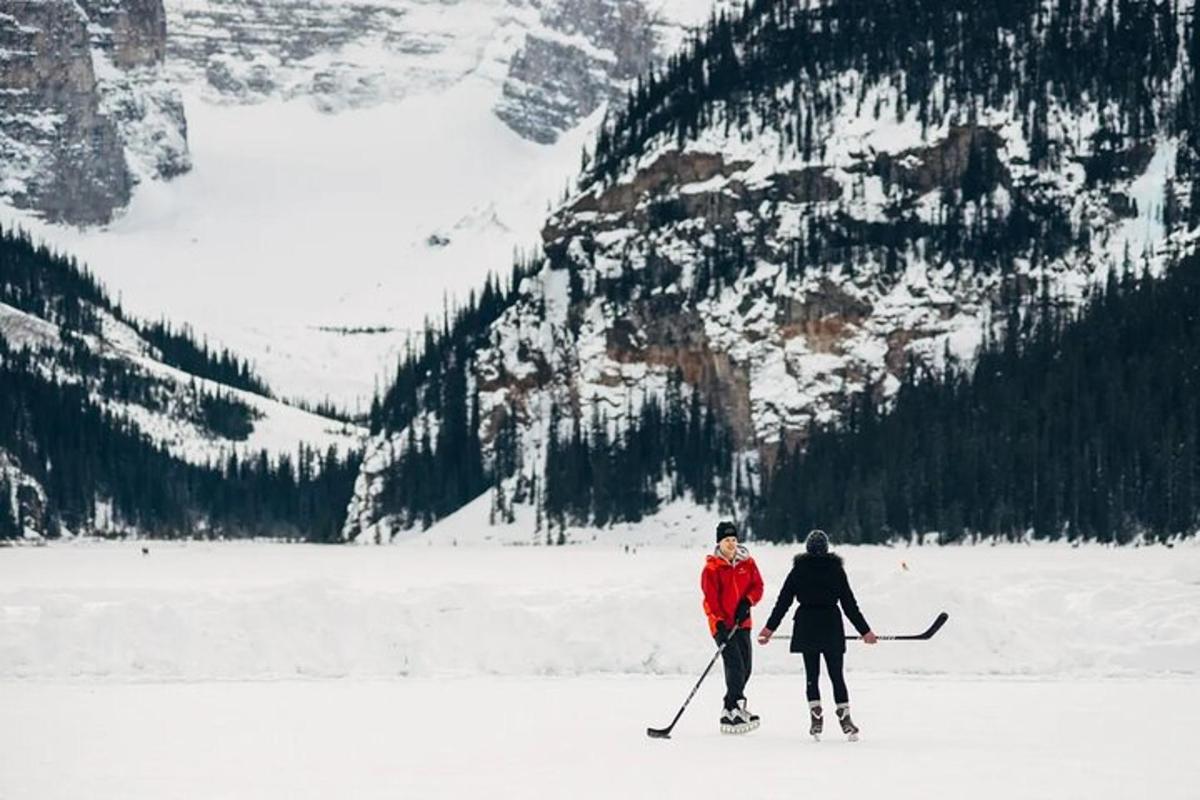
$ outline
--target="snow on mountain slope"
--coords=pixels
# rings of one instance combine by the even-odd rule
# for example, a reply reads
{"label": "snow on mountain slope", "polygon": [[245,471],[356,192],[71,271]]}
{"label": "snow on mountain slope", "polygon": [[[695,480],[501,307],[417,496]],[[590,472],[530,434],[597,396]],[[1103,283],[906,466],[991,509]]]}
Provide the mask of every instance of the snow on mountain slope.
{"label": "snow on mountain slope", "polygon": [[397,101],[420,94],[445,92],[471,74],[486,79],[501,91],[489,102],[495,113],[524,138],[549,145],[609,100],[622,98],[629,82],[677,48],[689,30],[703,24],[714,7],[731,8],[730,0],[351,0],[275,0],[259,3],[242,0],[172,0],[167,3],[169,60],[179,82],[203,87],[205,97],[215,102],[258,102],[268,98],[304,98],[324,112]]}
{"label": "snow on mountain slope", "polygon": [[[108,410],[135,423],[140,430],[179,458],[194,464],[222,463],[233,453],[245,458],[266,451],[271,457],[294,456],[302,445],[324,452],[331,447],[344,454],[358,448],[365,431],[358,426],[326,418],[267,397],[196,376],[161,362],[155,350],[134,329],[101,310],[102,335],[78,334],[87,349],[102,362],[114,363],[123,375],[158,386],[156,407],[95,391],[92,398]],[[0,335],[12,349],[41,352],[40,363],[45,377],[59,383],[87,383],[86,379],[56,359],[66,350],[58,326],[0,302]],[[204,394],[221,396],[247,407],[252,429],[244,438],[230,439],[199,425],[194,408]]]}
{"label": "snow on mountain slope", "polygon": [[[373,392],[387,382],[410,334],[442,314],[445,302],[479,288],[488,272],[508,273],[516,250],[533,251],[546,212],[578,170],[580,149],[593,135],[608,95],[575,107],[553,144],[539,144],[517,133],[495,110],[510,82],[509,67],[530,37],[571,38],[572,46],[607,64],[603,48],[619,44],[621,29],[646,29],[654,51],[623,57],[658,59],[708,13],[709,2],[674,2],[663,8],[682,17],[682,25],[656,16],[653,8],[613,29],[594,21],[608,14],[606,2],[530,4],[493,0],[444,4],[409,2],[386,4],[196,2],[168,3],[168,69],[183,88],[193,172],[170,181],[140,184],[124,214],[103,229],[76,230],[45,225],[28,215],[0,208],[0,219],[19,223],[81,258],[129,309],[140,316],[190,323],[201,334],[251,360],[280,396],[332,400],[363,411]],[[612,93],[623,91],[628,75],[607,81]]]}
{"label": "snow on mountain slope", "polygon": [[[348,405],[363,404],[390,373],[410,333],[418,332],[426,318],[439,319],[447,299],[479,287],[489,271],[508,272],[515,249],[532,247],[548,201],[576,167],[583,131],[552,150],[519,138],[492,114],[486,103],[489,87],[476,81],[445,95],[414,98],[395,104],[325,116],[299,101],[230,107],[189,101],[194,171],[171,182],[145,186],[134,198],[126,214],[102,231],[52,229],[26,219],[22,224],[83,260],[135,315],[189,322],[201,333],[249,358],[280,396],[328,397]],[[367,327],[379,332],[346,333]]]}

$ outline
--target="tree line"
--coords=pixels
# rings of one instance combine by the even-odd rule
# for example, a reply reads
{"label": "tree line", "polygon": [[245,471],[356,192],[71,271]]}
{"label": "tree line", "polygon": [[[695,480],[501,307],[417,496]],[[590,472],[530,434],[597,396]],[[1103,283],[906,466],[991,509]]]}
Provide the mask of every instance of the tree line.
{"label": "tree line", "polygon": [[793,541],[811,527],[825,527],[852,542],[875,542],[939,532],[943,542],[973,536],[1058,538],[1127,542],[1140,535],[1154,540],[1196,533],[1200,521],[1200,258],[1188,255],[1161,278],[1114,270],[1104,287],[1076,318],[1046,300],[1024,314],[1011,306],[1003,334],[987,342],[973,367],[952,366],[943,375],[912,366],[893,402],[886,404],[868,395],[857,399],[845,425],[814,430],[803,448],[782,448],[753,517],[757,537]]}
{"label": "tree line", "polygon": [[165,361],[195,374],[261,394],[269,394],[265,383],[228,351],[215,351],[162,323],[147,326],[130,319],[83,267],[19,231],[0,230],[0,301],[59,326],[58,341],[17,350],[0,334],[0,449],[15,466],[41,484],[47,494],[44,520],[18,519],[31,511],[14,502],[14,481],[0,475],[0,538],[15,538],[24,524],[48,524],[52,536],[64,525],[68,531],[133,531],[152,536],[268,536],[330,541],[338,540],[361,456],[302,447],[294,454],[272,459],[265,452],[203,465],[189,464],[150,439],[132,423],[106,409],[106,404],[128,403],[193,423],[208,434],[235,441],[248,438],[258,413],[229,391],[203,389],[195,382],[188,387],[131,368],[126,361],[97,352],[85,336],[103,336],[104,314],[135,328],[162,352]]}
{"label": "tree line", "polygon": [[0,226],[0,301],[45,320],[67,331],[102,336],[102,314],[128,325],[157,350],[163,362],[197,376],[268,397],[271,393],[266,381],[256,374],[248,363],[226,349],[210,349],[206,342],[197,342],[191,329],[175,330],[166,320],[147,324],[128,315],[119,304],[113,301],[91,273],[74,258],[57,253],[44,243],[35,243],[27,233],[19,229],[6,229]]}
{"label": "tree line", "polygon": [[[330,542],[338,540],[360,460],[359,454],[341,455],[332,449],[322,454],[304,446],[294,455],[270,459],[264,451],[250,457],[229,456],[223,463],[189,464],[154,442],[131,423],[101,407],[83,386],[54,382],[45,378],[33,353],[11,350],[0,336],[0,446],[26,474],[38,481],[47,492],[49,535],[61,533],[60,523],[69,531],[110,533],[128,531],[155,537],[238,537],[265,536]],[[13,537],[25,521],[18,520],[8,493],[0,491],[0,537]]]}
{"label": "tree line", "polygon": [[[1018,108],[1033,166],[1041,168],[1063,156],[1048,121],[1054,109],[1104,108],[1099,134],[1134,141],[1160,132],[1183,135],[1188,145],[1179,152],[1179,175],[1195,175],[1200,98],[1196,71],[1200,32],[1190,10],[1177,3],[1130,0],[966,0],[752,0],[739,14],[715,13],[705,31],[659,69],[638,80],[624,106],[611,113],[599,133],[579,184],[611,183],[658,138],[683,144],[715,125],[740,132],[743,139],[774,131],[786,150],[808,161],[823,161],[823,139],[834,116],[851,103],[861,111],[867,85],[891,85],[898,100],[888,112],[898,121],[913,113],[923,128],[974,123],[983,109]],[[844,92],[835,79],[853,73],[862,81],[858,92]],[[1161,102],[1172,88],[1177,67],[1181,81],[1181,98]],[[1200,207],[1192,201],[1186,211],[1195,218]],[[884,112],[878,103],[870,111],[878,119]]]}

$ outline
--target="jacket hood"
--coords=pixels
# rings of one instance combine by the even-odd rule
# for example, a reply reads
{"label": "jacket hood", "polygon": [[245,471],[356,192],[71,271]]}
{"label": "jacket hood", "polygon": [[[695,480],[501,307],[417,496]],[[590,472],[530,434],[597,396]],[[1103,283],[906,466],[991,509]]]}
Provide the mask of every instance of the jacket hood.
{"label": "jacket hood", "polygon": [[720,566],[720,564],[713,564],[714,561],[729,565],[736,564],[750,558],[748,548],[744,545],[739,544],[736,549],[732,562],[726,560],[720,553],[719,546],[714,549],[713,553],[706,557],[710,566]]}
{"label": "jacket hood", "polygon": [[835,553],[829,552],[821,554],[813,554],[806,552],[800,552],[794,558],[794,564],[799,564],[810,561],[817,562],[829,561],[841,565],[842,561],[841,557]]}

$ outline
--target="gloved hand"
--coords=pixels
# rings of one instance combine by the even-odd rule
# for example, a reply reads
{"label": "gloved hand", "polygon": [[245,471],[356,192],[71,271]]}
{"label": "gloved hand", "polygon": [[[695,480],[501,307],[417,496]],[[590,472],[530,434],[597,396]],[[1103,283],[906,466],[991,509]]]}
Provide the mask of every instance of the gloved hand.
{"label": "gloved hand", "polygon": [[716,627],[715,638],[718,644],[724,645],[730,637],[730,630],[724,621],[718,621]]}
{"label": "gloved hand", "polygon": [[742,597],[736,608],[735,619],[735,624],[739,624],[749,618],[751,605],[749,599],[746,597]]}

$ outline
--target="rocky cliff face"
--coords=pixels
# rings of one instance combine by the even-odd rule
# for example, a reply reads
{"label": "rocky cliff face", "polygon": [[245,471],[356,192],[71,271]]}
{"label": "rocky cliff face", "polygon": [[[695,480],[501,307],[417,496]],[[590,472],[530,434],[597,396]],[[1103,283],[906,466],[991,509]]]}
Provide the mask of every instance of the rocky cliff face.
{"label": "rocky cliff face", "polygon": [[169,0],[169,57],[178,80],[205,82],[211,100],[251,103],[269,97],[307,97],[326,112],[371,105],[421,93],[442,91],[463,81],[476,79],[498,90],[495,111],[515,132],[535,142],[551,143],[610,98],[620,97],[649,65],[662,61],[691,25],[702,22],[714,3],[699,0],[679,19],[667,19],[639,0],[464,0],[434,4],[408,0],[337,3],[332,0],[256,3],[237,0]]}
{"label": "rocky cliff face", "polygon": [[52,527],[44,488],[32,477],[22,471],[16,461],[4,450],[0,448],[0,540],[9,539],[40,540]]}
{"label": "rocky cliff face", "polygon": [[0,91],[5,99],[4,112],[0,117],[0,157],[4,191],[17,205],[39,209],[50,219],[87,223],[106,222],[113,208],[128,202],[130,185],[122,145],[114,122],[101,113],[86,17],[75,3],[4,2],[0,25],[4,68],[0,75]]}
{"label": "rocky cliff face", "polygon": [[610,0],[469,0],[432,4],[413,0],[249,2],[242,0],[145,0],[0,0],[0,156],[0,195],[51,220],[83,225],[106,223],[127,201],[139,181],[173,177],[191,168],[180,88],[197,85],[214,102],[255,102],[270,98],[306,98],[329,113],[469,85],[515,133],[533,141],[549,144],[612,99],[620,99],[649,65],[660,63],[691,27],[703,20],[712,4],[706,0],[680,5],[682,19],[667,19],[641,3]]}
{"label": "rocky cliff face", "polygon": [[93,26],[94,40],[108,53],[114,65],[122,69],[160,65],[165,59],[167,31],[165,10],[160,0],[81,0],[81,4]]}
{"label": "rocky cliff face", "polygon": [[654,21],[644,5],[613,0],[562,0],[540,9],[540,27],[529,32],[521,49],[513,56],[496,112],[514,131],[535,142],[549,143],[606,102],[619,101],[636,76],[650,68],[662,55],[656,40]]}
{"label": "rocky cliff face", "polygon": [[166,44],[163,6],[159,0],[93,0],[83,3],[23,0],[0,1],[0,192],[19,207],[34,209],[50,220],[82,225],[106,223],[128,201],[133,184],[148,177],[170,177],[189,168],[182,103],[177,92],[164,83],[160,74]]}

